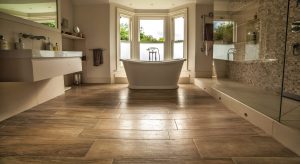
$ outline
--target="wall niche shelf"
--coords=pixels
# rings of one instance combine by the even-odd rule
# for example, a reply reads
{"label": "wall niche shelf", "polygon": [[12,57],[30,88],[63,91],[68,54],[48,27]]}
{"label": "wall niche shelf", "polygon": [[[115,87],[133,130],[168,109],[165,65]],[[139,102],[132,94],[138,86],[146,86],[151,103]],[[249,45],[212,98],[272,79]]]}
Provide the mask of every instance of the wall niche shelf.
{"label": "wall niche shelf", "polygon": [[62,34],[62,38],[65,38],[75,40],[84,40],[85,38],[78,37],[76,36],[63,33]]}

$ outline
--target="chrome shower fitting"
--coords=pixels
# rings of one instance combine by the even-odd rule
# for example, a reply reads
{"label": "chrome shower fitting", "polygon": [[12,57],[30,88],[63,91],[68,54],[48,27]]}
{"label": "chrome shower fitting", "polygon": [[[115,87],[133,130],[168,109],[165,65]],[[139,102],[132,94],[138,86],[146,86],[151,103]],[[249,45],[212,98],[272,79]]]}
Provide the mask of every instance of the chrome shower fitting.
{"label": "chrome shower fitting", "polygon": [[292,32],[300,32],[300,21],[296,21],[292,23]]}

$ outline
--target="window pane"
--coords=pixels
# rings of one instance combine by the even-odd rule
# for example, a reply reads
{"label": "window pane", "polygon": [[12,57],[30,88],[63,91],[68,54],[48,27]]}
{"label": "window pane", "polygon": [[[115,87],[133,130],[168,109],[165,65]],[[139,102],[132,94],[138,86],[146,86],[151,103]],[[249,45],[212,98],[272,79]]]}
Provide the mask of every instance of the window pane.
{"label": "window pane", "polygon": [[131,51],[130,36],[130,19],[126,17],[120,17],[120,59],[130,59],[131,57]]}
{"label": "window pane", "polygon": [[[141,43],[140,46],[140,60],[147,61],[149,61],[149,54],[147,50],[147,49],[151,47],[155,47],[159,49],[160,59],[160,61],[164,60],[164,43]],[[159,57],[159,56],[157,53],[157,62]]]}
{"label": "window pane", "polygon": [[233,42],[233,31],[234,23],[231,21],[214,21],[214,43],[221,44],[232,44]]}
{"label": "window pane", "polygon": [[184,54],[183,56],[184,52],[184,43],[182,42],[175,42],[173,48],[173,59],[180,59],[184,57]]}
{"label": "window pane", "polygon": [[174,30],[175,34],[174,39],[176,41],[180,41],[184,40],[184,18],[182,17],[178,17],[180,18],[175,18],[174,21]]}
{"label": "window pane", "polygon": [[130,42],[127,42],[121,41],[120,54],[120,59],[130,59],[131,57],[131,51],[130,51],[131,49]]}
{"label": "window pane", "polygon": [[140,42],[150,42],[154,43],[163,42],[165,41],[164,36],[164,20],[140,20]]}
{"label": "window pane", "polygon": [[127,41],[129,41],[129,30],[130,32],[129,26],[130,22],[129,18],[124,17],[120,17],[120,40]]}

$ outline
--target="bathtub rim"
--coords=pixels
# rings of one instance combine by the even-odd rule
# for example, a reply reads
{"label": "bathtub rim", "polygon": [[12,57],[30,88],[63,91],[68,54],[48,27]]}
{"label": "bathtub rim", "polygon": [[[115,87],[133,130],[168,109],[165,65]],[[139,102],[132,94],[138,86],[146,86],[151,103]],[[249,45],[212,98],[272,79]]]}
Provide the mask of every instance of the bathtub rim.
{"label": "bathtub rim", "polygon": [[163,64],[172,63],[183,62],[187,60],[184,58],[180,59],[173,59],[161,61],[146,61],[135,59],[120,59],[120,61],[125,62],[135,63],[146,64]]}

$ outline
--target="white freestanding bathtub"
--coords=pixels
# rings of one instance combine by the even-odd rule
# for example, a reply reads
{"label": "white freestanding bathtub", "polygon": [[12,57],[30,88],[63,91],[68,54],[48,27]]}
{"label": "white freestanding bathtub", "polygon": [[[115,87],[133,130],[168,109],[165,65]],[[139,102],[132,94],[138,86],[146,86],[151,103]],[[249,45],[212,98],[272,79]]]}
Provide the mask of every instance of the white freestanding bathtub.
{"label": "white freestanding bathtub", "polygon": [[160,61],[150,61],[128,60],[120,60],[123,62],[129,85],[128,87],[131,89],[177,89],[178,87],[178,82],[180,75],[183,63],[184,63],[185,59],[174,59],[176,60]]}

